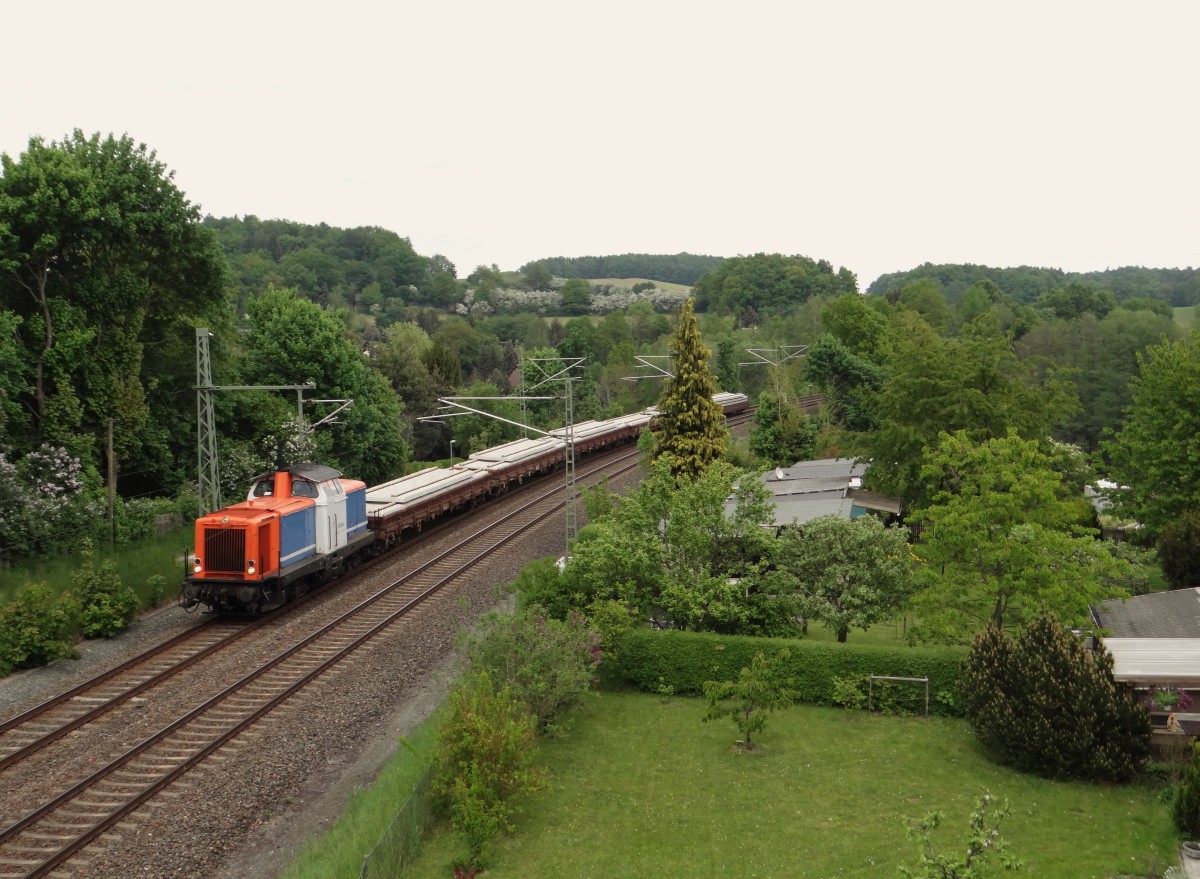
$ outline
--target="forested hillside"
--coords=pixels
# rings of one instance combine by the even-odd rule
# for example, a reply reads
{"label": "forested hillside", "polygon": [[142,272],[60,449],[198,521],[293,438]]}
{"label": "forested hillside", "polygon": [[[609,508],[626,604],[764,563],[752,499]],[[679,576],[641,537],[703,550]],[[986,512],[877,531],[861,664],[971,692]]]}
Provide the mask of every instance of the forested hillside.
{"label": "forested hillside", "polygon": [[694,284],[699,277],[720,265],[724,258],[720,257],[690,254],[686,252],[672,255],[638,254],[634,253],[606,256],[552,257],[534,261],[521,267],[522,273],[529,273],[532,267],[539,264],[549,273],[562,278],[640,278],[689,285]]}
{"label": "forested hillside", "polygon": [[446,307],[461,299],[453,263],[438,254],[428,258],[417,254],[409,241],[396,233],[376,227],[338,228],[322,224],[313,226],[284,220],[261,220],[251,214],[241,218],[205,218],[203,226],[213,232],[228,262],[230,294],[242,310],[250,296],[271,286],[292,288],[308,299],[326,307],[368,310],[374,308],[391,317],[399,314],[407,305]]}
{"label": "forested hillside", "polygon": [[1091,289],[1111,291],[1117,300],[1142,297],[1160,300],[1172,306],[1188,306],[1200,303],[1200,269],[1161,269],[1130,267],[1088,272],[1065,272],[1059,269],[1032,267],[997,268],[971,264],[940,264],[925,263],[912,270],[883,274],[870,285],[867,293],[880,296],[898,291],[916,280],[929,279],[937,282],[948,301],[956,302],[969,287],[982,281],[991,281],[1021,305],[1031,303],[1054,290],[1073,284],[1082,284]]}

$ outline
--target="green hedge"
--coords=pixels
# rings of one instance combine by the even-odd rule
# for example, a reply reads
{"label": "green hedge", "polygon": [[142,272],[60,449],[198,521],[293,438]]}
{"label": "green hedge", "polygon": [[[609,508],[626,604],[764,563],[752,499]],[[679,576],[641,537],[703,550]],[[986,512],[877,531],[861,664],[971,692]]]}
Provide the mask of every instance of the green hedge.
{"label": "green hedge", "polygon": [[[735,680],[741,668],[749,666],[755,653],[761,650],[769,657],[784,647],[791,648],[789,664],[799,702],[833,706],[835,680],[865,679],[869,674],[893,676],[930,678],[930,714],[961,716],[956,695],[961,663],[967,652],[965,648],[943,647],[933,648],[868,646],[689,632],[637,629],[629,631],[621,641],[620,660],[622,677],[640,690],[685,695],[700,694],[705,680]],[[924,686],[918,683],[875,682],[876,701],[890,710],[924,712]]]}

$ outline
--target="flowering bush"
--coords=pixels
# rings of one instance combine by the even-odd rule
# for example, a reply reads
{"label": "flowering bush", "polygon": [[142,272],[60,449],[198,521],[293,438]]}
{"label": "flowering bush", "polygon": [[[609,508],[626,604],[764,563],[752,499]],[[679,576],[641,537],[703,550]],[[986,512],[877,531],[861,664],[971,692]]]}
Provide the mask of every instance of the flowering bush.
{"label": "flowering bush", "polygon": [[1164,711],[1185,711],[1192,703],[1192,697],[1186,691],[1170,686],[1156,686],[1150,690],[1143,703],[1146,708]]}
{"label": "flowering bush", "polygon": [[78,548],[84,539],[97,533],[98,527],[104,523],[102,505],[93,501],[85,490],[85,472],[79,460],[64,449],[44,444],[20,459],[12,460],[10,452],[0,452],[0,544],[8,557],[24,557],[46,555]]}

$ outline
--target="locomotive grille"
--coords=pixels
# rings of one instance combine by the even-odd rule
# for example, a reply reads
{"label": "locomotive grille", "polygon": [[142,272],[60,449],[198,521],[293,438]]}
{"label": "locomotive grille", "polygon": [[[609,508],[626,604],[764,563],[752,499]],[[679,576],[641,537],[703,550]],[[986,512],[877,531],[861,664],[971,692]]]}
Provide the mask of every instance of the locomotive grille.
{"label": "locomotive grille", "polygon": [[242,573],[245,562],[245,531],[241,529],[217,528],[206,528],[204,534],[204,551],[202,557],[205,569],[207,572]]}

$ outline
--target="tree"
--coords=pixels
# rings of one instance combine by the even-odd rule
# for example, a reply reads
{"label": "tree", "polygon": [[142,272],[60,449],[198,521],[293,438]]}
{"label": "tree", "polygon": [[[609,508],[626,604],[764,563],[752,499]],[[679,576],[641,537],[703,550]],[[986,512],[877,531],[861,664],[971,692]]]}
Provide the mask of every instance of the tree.
{"label": "tree", "polygon": [[1172,803],[1172,817],[1177,829],[1191,840],[1200,837],[1200,743],[1193,743],[1189,761],[1180,784],[1177,788]]}
{"label": "tree", "polygon": [[785,647],[768,660],[762,651],[756,652],[749,667],[742,668],[736,681],[706,681],[702,686],[708,705],[703,721],[732,718],[743,739],[737,744],[746,750],[756,749],[751,735],[763,732],[770,712],[786,707],[795,701],[795,693],[791,688],[792,679],[787,673],[790,651]]}
{"label": "tree", "polygon": [[722,408],[712,400],[716,384],[707,362],[711,353],[701,341],[690,299],[684,306],[671,345],[673,377],[667,381],[663,397],[659,404],[659,429],[654,455],[655,460],[665,456],[676,477],[694,478],[725,453],[727,436]]}
{"label": "tree", "polygon": [[1157,542],[1157,550],[1161,562],[1163,575],[1174,589],[1197,585],[1200,581],[1200,511],[1190,510],[1165,526]]}
{"label": "tree", "polygon": [[724,338],[719,341],[717,347],[717,354],[714,364],[714,368],[718,385],[723,391],[735,393],[741,391],[742,385],[737,357],[737,345],[733,338]]}
{"label": "tree", "polygon": [[[295,384],[313,381],[323,399],[352,399],[353,403],[323,435],[321,450],[328,455],[327,463],[354,477],[374,485],[401,474],[409,453],[404,440],[403,406],[381,373],[369,368],[355,345],[344,334],[340,316],[296,296],[295,291],[272,289],[249,302],[250,331],[246,337],[251,354],[248,359],[247,378],[250,384]],[[281,398],[275,398],[279,423],[294,413]]]}
{"label": "tree", "polygon": [[988,810],[993,808],[991,795],[985,789],[969,821],[969,831],[965,844],[965,853],[962,858],[937,853],[930,834],[941,825],[942,816],[941,812],[930,812],[921,822],[911,818],[905,818],[908,838],[918,842],[920,846],[920,871],[914,872],[901,865],[900,874],[909,879],[982,879],[986,874],[984,866],[988,858],[994,854],[999,857],[1005,870],[1018,870],[1022,864],[1007,854],[1007,843],[1000,835],[1000,825],[1009,812],[1009,805],[1006,801],[988,817]]}
{"label": "tree", "polygon": [[857,292],[857,282],[853,274],[845,269],[835,272],[831,264],[824,260],[814,260],[806,256],[759,253],[728,259],[698,279],[694,284],[697,310],[731,314],[745,319],[751,309],[758,314],[785,314],[812,297]]}
{"label": "tree", "polygon": [[59,143],[33,138],[17,161],[0,155],[0,308],[21,317],[19,338],[28,370],[14,389],[29,417],[11,438],[25,451],[45,441],[64,447],[91,464],[99,464],[111,419],[117,463],[132,470],[172,468],[171,423],[195,423],[180,402],[195,381],[194,346],[174,346],[176,338],[192,339],[191,327],[202,321],[211,326],[224,315],[224,262],[211,233],[201,225],[199,211],[173,183],[173,175],[151,150],[127,137],[86,136],[78,130]]}
{"label": "tree", "polygon": [[522,268],[526,286],[532,290],[550,290],[553,276],[543,261],[536,261],[528,264]]}
{"label": "tree", "polygon": [[827,332],[843,344],[850,353],[877,366],[883,366],[890,360],[892,349],[892,329],[886,317],[870,305],[865,297],[856,293],[845,293],[827,302],[820,313]]}
{"label": "tree", "polygon": [[914,549],[924,564],[924,588],[913,598],[920,621],[913,631],[917,639],[966,644],[985,623],[1001,627],[1020,624],[1045,607],[1073,623],[1089,619],[1089,604],[1122,593],[1110,584],[1129,565],[1113,558],[1104,545],[1076,523],[1075,505],[1058,497],[1062,477],[1035,441],[1022,439],[1014,433],[977,444],[962,430],[952,435],[943,433],[938,444],[923,458],[923,479],[942,487],[916,519],[923,525],[921,542]]}
{"label": "tree", "polygon": [[591,296],[590,286],[586,280],[581,278],[571,278],[564,283],[560,289],[561,303],[563,313],[569,315],[583,315],[587,313],[590,304]]}
{"label": "tree", "polygon": [[910,310],[897,314],[893,366],[875,400],[879,428],[862,438],[870,464],[866,478],[871,487],[886,494],[903,497],[909,509],[925,506],[939,486],[922,481],[922,453],[937,444],[939,432],[964,431],[974,443],[1007,435],[1010,429],[1025,438],[1042,438],[1077,408],[1072,387],[1052,369],[1037,371],[1037,364],[1017,359],[1010,340],[1000,330],[991,312],[967,327],[959,339],[943,339]]}
{"label": "tree", "polygon": [[784,529],[780,536],[775,560],[776,570],[773,582],[779,590],[794,596],[800,613],[805,617],[820,620],[844,643],[851,627],[866,630],[873,624],[891,618],[915,589],[907,530],[897,526],[886,527],[875,517],[869,515],[850,521],[837,515],[827,515]]}
{"label": "tree", "polygon": [[864,431],[873,428],[876,422],[873,394],[879,390],[884,380],[884,371],[872,361],[855,355],[840,340],[829,334],[823,334],[808,350],[805,360],[805,376],[819,387],[824,395],[823,410],[851,430]]}
{"label": "tree", "polygon": [[1190,510],[1200,510],[1200,332],[1192,331],[1187,338],[1154,346],[1138,357],[1141,372],[1131,380],[1133,402],[1123,425],[1112,440],[1101,445],[1109,460],[1111,477],[1123,487],[1111,493],[1116,511],[1144,524],[1150,535],[1159,535],[1168,524]]}
{"label": "tree", "polygon": [[784,401],[767,391],[760,396],[755,415],[755,426],[750,435],[750,450],[770,466],[787,466],[813,457],[818,426],[795,402]]}
{"label": "tree", "polygon": [[1058,778],[1075,777],[1094,780],[1128,781],[1149,757],[1150,721],[1147,711],[1132,701],[1114,681],[1112,658],[1100,640],[1090,653],[1080,638],[1064,628],[1052,614],[1043,610],[1019,634],[1015,643],[994,623],[978,636],[964,663],[960,686],[966,717],[982,744],[1003,762],[1022,770]]}
{"label": "tree", "polygon": [[[770,537],[761,525],[770,521],[770,509],[762,482],[753,478],[737,480],[738,472],[722,462],[692,480],[676,481],[666,461],[660,460],[636,490],[619,501],[613,510],[582,530],[563,574],[562,585],[574,606],[582,609],[597,601],[620,600],[644,617],[663,611],[682,628],[735,632],[753,618],[756,599],[739,580],[754,580],[759,563],[768,554]],[[733,495],[732,510],[726,514],[726,499]]]}

